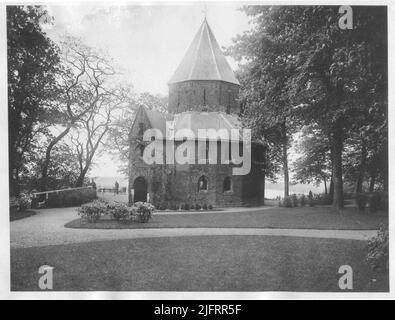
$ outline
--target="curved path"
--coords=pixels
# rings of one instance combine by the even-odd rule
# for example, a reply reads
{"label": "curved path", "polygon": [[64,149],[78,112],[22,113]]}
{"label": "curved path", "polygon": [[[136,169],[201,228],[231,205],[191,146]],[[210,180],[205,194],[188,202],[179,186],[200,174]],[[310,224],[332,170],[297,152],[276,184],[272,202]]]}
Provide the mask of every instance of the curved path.
{"label": "curved path", "polygon": [[[160,237],[198,236],[221,235],[259,235],[282,236],[303,237],[366,240],[376,235],[378,231],[372,230],[325,230],[303,229],[283,229],[261,228],[173,228],[151,229],[127,229],[113,230],[75,229],[65,228],[64,224],[76,218],[76,213],[75,208],[60,208],[58,209],[42,209],[36,211],[36,215],[20,220],[14,221],[10,223],[10,232],[11,248],[17,248],[43,246],[95,241],[108,240]],[[258,209],[251,209],[246,211],[257,210]],[[258,210],[266,209],[265,207]]]}

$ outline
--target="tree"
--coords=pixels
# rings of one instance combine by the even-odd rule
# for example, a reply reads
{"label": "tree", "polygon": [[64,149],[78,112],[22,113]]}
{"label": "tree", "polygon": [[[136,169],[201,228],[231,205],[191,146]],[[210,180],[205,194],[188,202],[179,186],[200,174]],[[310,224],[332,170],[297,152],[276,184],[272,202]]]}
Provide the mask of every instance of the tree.
{"label": "tree", "polygon": [[7,52],[8,74],[8,111],[9,123],[8,127],[9,135],[9,168],[10,190],[11,195],[18,195],[20,175],[27,163],[26,154],[32,149],[32,142],[37,134],[45,131],[47,127],[41,125],[46,115],[46,103],[53,95],[55,88],[55,75],[57,71],[59,62],[58,48],[46,35],[42,29],[42,24],[50,23],[51,19],[46,10],[39,6],[7,6]]}
{"label": "tree", "polygon": [[[344,142],[351,131],[362,127],[362,123],[354,120],[361,114],[370,113],[371,108],[379,114],[386,110],[387,82],[387,35],[386,30],[387,13],[385,7],[353,7],[353,30],[341,30],[338,24],[340,16],[339,7],[327,6],[309,6],[263,7],[251,6],[244,9],[258,27],[251,33],[262,33],[280,48],[283,59],[287,59],[288,69],[287,78],[282,91],[286,96],[283,100],[290,101],[294,111],[305,125],[316,124],[329,138],[331,149],[332,172],[334,191],[333,206],[337,211],[343,207],[343,160]],[[274,62],[269,63],[260,55],[254,54],[252,61],[258,65],[249,71],[253,74],[263,71],[262,82],[268,82],[264,77],[268,74],[282,82],[283,72],[277,73],[260,65],[267,64],[270,68]],[[253,50],[267,45],[262,36],[245,45],[245,50]],[[375,122],[368,118],[371,126]],[[276,64],[273,69],[277,69]]]}
{"label": "tree", "polygon": [[111,62],[104,54],[85,45],[78,39],[71,37],[66,37],[61,44],[61,61],[62,67],[57,76],[58,95],[52,101],[51,107],[52,115],[50,120],[53,128],[57,133],[53,135],[46,148],[42,169],[41,190],[47,190],[48,169],[51,159],[51,154],[53,149],[73,128],[77,128],[81,123],[85,124],[86,120],[97,108],[97,104],[106,96],[111,85],[116,72]]}
{"label": "tree", "polygon": [[94,108],[81,120],[81,124],[73,134],[70,139],[75,148],[75,153],[78,160],[79,168],[79,174],[75,186],[80,187],[82,186],[86,175],[90,168],[94,157],[99,147],[103,143],[105,136],[110,129],[112,122],[114,113],[119,109],[127,104],[129,100],[129,90],[121,87],[120,88],[108,89],[105,94],[101,95],[100,99],[95,104]]}
{"label": "tree", "polygon": [[239,76],[242,86],[241,98],[243,107],[242,116],[244,126],[252,128],[255,138],[264,140],[268,146],[268,156],[272,163],[266,170],[266,174],[273,180],[278,172],[282,169],[284,180],[284,196],[289,196],[289,168],[288,151],[292,141],[292,134],[297,130],[298,124],[292,105],[286,92],[286,82],[294,67],[285,47],[274,35],[266,31],[273,26],[268,23],[259,20],[259,16],[263,7],[245,7],[244,11],[250,16],[255,24],[252,30],[236,38],[233,45],[228,50],[236,60],[241,62]]}
{"label": "tree", "polygon": [[352,130],[361,129],[361,124],[358,117],[378,103],[385,108],[386,84],[386,8],[379,8],[353,7],[354,21],[353,30],[341,30],[338,26],[339,13],[337,7],[308,7],[301,10],[298,23],[291,23],[293,37],[297,37],[298,53],[295,58],[298,63],[298,73],[291,79],[289,84],[294,101],[301,105],[302,111],[307,121],[315,121],[330,135],[333,170],[334,194],[333,205],[336,210],[343,208],[343,160],[344,142]]}
{"label": "tree", "polygon": [[[74,187],[78,177],[78,164],[77,160],[73,155],[73,151],[70,146],[62,141],[55,146],[52,151],[52,160],[49,165],[48,170],[48,179],[47,183],[49,188],[52,190]],[[30,190],[39,190],[41,179],[41,171],[43,158],[41,149],[36,151],[33,156],[35,157],[29,164],[21,176],[21,180],[25,183],[26,188]]]}
{"label": "tree", "polygon": [[324,182],[325,193],[327,196],[328,192],[327,183],[331,176],[330,145],[329,140],[322,132],[319,128],[315,128],[309,125],[302,130],[300,139],[297,144],[297,152],[301,154],[299,158],[295,160],[293,172],[295,172],[294,179],[296,182],[303,183],[314,183],[317,185]]}
{"label": "tree", "polygon": [[139,106],[143,106],[148,109],[163,112],[167,111],[167,97],[159,95],[153,95],[147,92],[145,92],[136,97],[131,96],[126,106],[122,109],[121,113],[114,118],[108,132],[107,139],[105,143],[105,150],[120,160],[122,164],[118,171],[128,176],[129,148],[129,136],[135,117],[135,112]]}

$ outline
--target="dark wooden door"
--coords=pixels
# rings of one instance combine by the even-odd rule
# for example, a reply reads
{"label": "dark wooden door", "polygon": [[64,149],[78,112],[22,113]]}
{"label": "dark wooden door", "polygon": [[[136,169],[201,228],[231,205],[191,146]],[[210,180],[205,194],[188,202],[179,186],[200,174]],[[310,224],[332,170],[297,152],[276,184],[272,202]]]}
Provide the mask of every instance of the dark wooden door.
{"label": "dark wooden door", "polygon": [[133,187],[134,189],[134,202],[146,202],[147,200],[147,184],[146,180],[142,177],[139,177],[135,179]]}

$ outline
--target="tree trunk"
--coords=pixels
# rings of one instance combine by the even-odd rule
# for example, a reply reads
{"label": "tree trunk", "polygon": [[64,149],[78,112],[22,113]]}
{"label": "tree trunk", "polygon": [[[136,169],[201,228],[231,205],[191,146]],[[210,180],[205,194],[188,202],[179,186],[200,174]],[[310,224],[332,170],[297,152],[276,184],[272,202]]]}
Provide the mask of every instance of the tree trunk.
{"label": "tree trunk", "polygon": [[360,161],[358,177],[356,185],[356,193],[360,193],[362,192],[363,184],[366,168],[366,163],[367,153],[366,142],[363,138],[362,140],[361,149],[361,161]]}
{"label": "tree trunk", "polygon": [[281,129],[282,129],[283,142],[282,151],[282,157],[284,176],[284,198],[289,196],[289,177],[288,158],[287,151],[288,143],[287,136],[286,119],[284,119]]}
{"label": "tree trunk", "polygon": [[[329,190],[329,201],[327,201],[331,204],[333,203],[334,191],[333,174],[333,146],[331,146],[330,151],[331,170],[331,174]],[[333,145],[331,137],[329,139],[331,145]]]}
{"label": "tree trunk", "polygon": [[371,176],[370,181],[369,188],[369,192],[374,192],[375,181],[376,179],[376,175],[375,173]]}
{"label": "tree trunk", "polygon": [[18,168],[11,168],[10,171],[9,182],[10,190],[10,194],[8,195],[18,197],[20,193],[20,189],[19,172]]}
{"label": "tree trunk", "polygon": [[48,168],[50,163],[52,150],[55,146],[63,137],[67,135],[71,128],[70,124],[69,126],[67,126],[65,130],[51,141],[48,146],[46,150],[45,160],[44,161],[41,172],[41,176],[40,187],[41,191],[45,191],[47,190],[48,176]]}
{"label": "tree trunk", "polygon": [[342,120],[337,120],[333,129],[333,141],[332,139],[333,144],[332,148],[333,156],[332,154],[333,164],[333,176],[334,192],[333,201],[332,205],[334,209],[338,211],[343,209],[344,205],[343,190],[342,167],[342,162],[343,140],[344,140],[343,133]]}
{"label": "tree trunk", "polygon": [[331,177],[329,189],[329,196],[331,200],[331,202],[333,201],[334,187],[333,178]]}
{"label": "tree trunk", "polygon": [[87,168],[89,167],[86,167],[80,174],[76,182],[75,187],[82,187],[84,182],[85,177],[87,172]]}
{"label": "tree trunk", "polygon": [[327,188],[327,182],[325,177],[323,177],[324,187],[325,191],[325,195],[326,197],[328,193]]}

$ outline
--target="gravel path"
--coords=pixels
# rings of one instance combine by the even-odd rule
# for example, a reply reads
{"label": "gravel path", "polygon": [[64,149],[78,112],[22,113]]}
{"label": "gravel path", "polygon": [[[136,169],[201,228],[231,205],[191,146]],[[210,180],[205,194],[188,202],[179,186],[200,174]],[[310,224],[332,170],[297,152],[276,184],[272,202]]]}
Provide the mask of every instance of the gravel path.
{"label": "gravel path", "polygon": [[[58,209],[45,209],[37,210],[36,215],[20,220],[14,221],[10,223],[11,241],[11,248],[18,248],[42,246],[106,240],[128,239],[139,238],[193,236],[226,235],[262,235],[281,236],[304,237],[366,240],[378,234],[373,230],[325,230],[301,229],[227,228],[174,228],[152,229],[132,229],[112,230],[72,229],[64,227],[64,224],[76,218],[76,208],[60,208]],[[245,209],[250,212],[258,209]],[[261,207],[259,210],[266,209]],[[232,209],[226,210],[232,212]]]}

